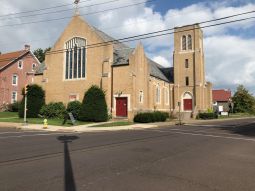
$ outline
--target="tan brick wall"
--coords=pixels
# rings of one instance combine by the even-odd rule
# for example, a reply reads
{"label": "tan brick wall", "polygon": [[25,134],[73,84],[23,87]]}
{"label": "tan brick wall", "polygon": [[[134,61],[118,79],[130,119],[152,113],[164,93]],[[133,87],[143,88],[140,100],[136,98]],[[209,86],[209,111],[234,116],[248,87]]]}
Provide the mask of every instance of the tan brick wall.
{"label": "tan brick wall", "polygon": [[[65,43],[74,37],[81,37],[86,39],[88,45],[91,44],[102,43],[103,41],[93,30],[82,18],[76,15],[71,21],[62,34],[54,46],[46,57],[45,61],[47,69],[44,73],[43,78],[47,81],[44,86],[46,93],[46,102],[57,101],[63,101],[66,105],[69,101],[69,95],[77,95],[79,101],[82,101],[85,92],[90,86],[95,85],[101,86],[102,75],[102,71],[103,65],[105,60],[112,60],[112,45],[86,49],[86,75],[85,79],[77,79],[67,80],[64,78],[65,58],[65,53],[59,53],[55,54],[54,51],[61,50],[65,48]],[[107,93],[107,101],[109,105],[109,98]],[[105,85],[103,88],[107,88]]]}
{"label": "tan brick wall", "polygon": [[[200,29],[198,25],[191,25],[193,26],[188,26],[177,28],[175,29],[174,42],[175,46],[174,53],[174,74],[175,90],[174,94],[175,100],[174,99],[175,105],[175,109],[178,110],[177,102],[182,102],[182,110],[183,106],[182,97],[186,91],[193,95],[193,109],[197,112],[201,110],[206,110],[211,107],[211,97],[207,94],[210,94],[211,90],[211,86],[207,87],[206,85],[205,76],[204,49],[203,51],[203,33],[201,29]],[[192,50],[182,50],[182,36],[185,35],[188,39],[188,35],[191,35],[192,39]],[[188,59],[189,66],[185,69],[185,60]],[[189,77],[189,84],[190,85],[186,86],[186,77]]]}

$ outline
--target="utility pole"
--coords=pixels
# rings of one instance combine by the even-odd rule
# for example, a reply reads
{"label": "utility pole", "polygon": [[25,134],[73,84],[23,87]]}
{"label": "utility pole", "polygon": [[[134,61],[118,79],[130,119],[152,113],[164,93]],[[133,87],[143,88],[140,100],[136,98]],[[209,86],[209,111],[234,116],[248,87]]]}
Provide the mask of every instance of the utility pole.
{"label": "utility pole", "polygon": [[25,86],[25,98],[24,103],[25,101],[24,106],[24,125],[27,125],[27,83]]}

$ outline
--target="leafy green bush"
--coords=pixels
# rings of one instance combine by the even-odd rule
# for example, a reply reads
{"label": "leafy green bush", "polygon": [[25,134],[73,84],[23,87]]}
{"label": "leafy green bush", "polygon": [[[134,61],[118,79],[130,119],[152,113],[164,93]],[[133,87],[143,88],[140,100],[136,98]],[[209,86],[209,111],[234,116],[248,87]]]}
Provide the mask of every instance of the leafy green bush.
{"label": "leafy green bush", "polygon": [[[27,117],[30,118],[37,118],[40,111],[40,110],[45,103],[45,93],[43,89],[39,86],[35,84],[31,85],[28,85],[27,88]],[[24,89],[22,90],[23,98],[20,105],[19,106],[19,116],[20,118],[24,117],[24,104],[25,102]]]}
{"label": "leafy green bush", "polygon": [[52,102],[48,104],[43,106],[40,111],[40,114],[47,118],[63,118],[66,112],[64,104],[61,102]]}
{"label": "leafy green bush", "polygon": [[105,98],[105,94],[103,91],[103,90],[96,86],[91,86],[85,93],[82,104],[82,107],[79,114],[79,120],[84,121],[103,122],[108,120],[108,117],[107,106]]}
{"label": "leafy green bush", "polygon": [[134,118],[134,122],[143,123],[159,122],[163,122],[166,121],[167,117],[169,117],[169,114],[165,112],[161,112],[157,111],[155,112],[148,112],[140,113],[136,114]]}
{"label": "leafy green bush", "polygon": [[77,118],[78,120],[78,116],[80,112],[82,106],[81,102],[77,101],[71,101],[73,102],[69,102],[67,106],[67,112],[71,112],[76,120]]}
{"label": "leafy green bush", "polygon": [[210,119],[217,119],[218,117],[219,116],[215,113],[199,113],[197,116],[198,119],[205,119],[203,120]]}
{"label": "leafy green bush", "polygon": [[18,106],[22,103],[18,102],[15,102],[13,103],[8,105],[8,111],[11,112],[18,112],[19,111],[19,107],[21,106]]}

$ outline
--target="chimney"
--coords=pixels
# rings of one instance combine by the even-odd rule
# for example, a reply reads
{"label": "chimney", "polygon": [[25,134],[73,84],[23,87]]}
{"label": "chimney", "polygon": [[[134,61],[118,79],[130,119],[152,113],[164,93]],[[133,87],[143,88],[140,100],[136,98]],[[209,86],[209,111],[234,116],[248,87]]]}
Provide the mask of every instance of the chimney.
{"label": "chimney", "polygon": [[26,51],[27,49],[29,52],[30,48],[30,45],[25,44],[27,45],[24,46]]}

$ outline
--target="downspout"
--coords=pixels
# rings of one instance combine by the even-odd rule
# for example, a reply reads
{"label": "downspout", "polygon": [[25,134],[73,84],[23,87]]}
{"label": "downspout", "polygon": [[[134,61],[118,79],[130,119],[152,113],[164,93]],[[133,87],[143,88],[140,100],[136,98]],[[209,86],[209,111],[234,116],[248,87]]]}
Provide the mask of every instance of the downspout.
{"label": "downspout", "polygon": [[113,113],[113,65],[111,65],[111,116]]}

